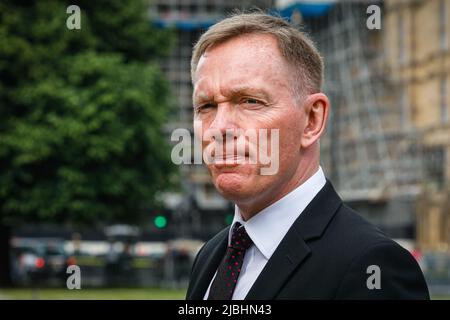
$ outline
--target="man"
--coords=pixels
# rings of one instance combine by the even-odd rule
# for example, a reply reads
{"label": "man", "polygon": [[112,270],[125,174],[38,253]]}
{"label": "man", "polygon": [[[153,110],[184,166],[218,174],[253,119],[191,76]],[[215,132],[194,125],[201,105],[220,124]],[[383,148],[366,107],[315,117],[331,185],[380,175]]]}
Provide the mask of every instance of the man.
{"label": "man", "polygon": [[[330,107],[327,97],[321,93],[323,62],[312,42],[302,33],[281,19],[260,13],[234,15],[216,24],[203,34],[194,48],[192,62],[193,93],[195,120],[202,123],[201,135],[204,150],[211,150],[212,160],[207,163],[215,187],[227,199],[235,203],[235,215],[232,225],[219,233],[202,247],[193,264],[187,299],[429,299],[428,290],[419,266],[410,254],[343,203],[320,168],[319,139],[324,131]],[[269,134],[265,146],[273,146],[274,132],[279,131],[278,171],[274,174],[260,174],[264,166],[260,161],[252,162],[255,149],[262,147],[241,134],[248,129],[266,129]],[[244,139],[246,152],[240,155],[232,145]],[[204,133],[209,130],[220,133],[212,136]]]}

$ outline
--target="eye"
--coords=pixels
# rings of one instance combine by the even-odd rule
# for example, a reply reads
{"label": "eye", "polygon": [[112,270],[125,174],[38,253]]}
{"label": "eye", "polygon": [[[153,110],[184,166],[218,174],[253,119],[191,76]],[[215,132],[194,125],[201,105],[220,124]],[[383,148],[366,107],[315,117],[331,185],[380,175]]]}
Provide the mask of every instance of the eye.
{"label": "eye", "polygon": [[196,106],[195,110],[197,111],[195,112],[203,112],[209,110],[207,109],[211,109],[215,107],[216,106],[212,103],[205,103],[205,104],[197,106]]}
{"label": "eye", "polygon": [[255,98],[250,98],[246,97],[248,98],[242,98],[240,103],[245,107],[254,109],[258,108],[258,109],[266,105],[267,104],[262,101]]}
{"label": "eye", "polygon": [[244,103],[251,104],[262,104],[261,101],[260,101],[256,99],[250,98],[246,98],[242,101],[244,101]]}

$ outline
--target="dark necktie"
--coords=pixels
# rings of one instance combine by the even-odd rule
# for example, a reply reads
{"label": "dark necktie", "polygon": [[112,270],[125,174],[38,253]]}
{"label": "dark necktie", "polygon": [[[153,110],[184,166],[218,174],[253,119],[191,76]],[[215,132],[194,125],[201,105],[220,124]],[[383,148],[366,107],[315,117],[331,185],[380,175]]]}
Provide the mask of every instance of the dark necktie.
{"label": "dark necktie", "polygon": [[246,251],[251,245],[253,243],[251,239],[248,235],[244,227],[238,222],[233,226],[232,238],[229,246],[228,246],[226,254],[219,267],[216,275],[210,289],[208,300],[230,300],[233,294],[241,269]]}

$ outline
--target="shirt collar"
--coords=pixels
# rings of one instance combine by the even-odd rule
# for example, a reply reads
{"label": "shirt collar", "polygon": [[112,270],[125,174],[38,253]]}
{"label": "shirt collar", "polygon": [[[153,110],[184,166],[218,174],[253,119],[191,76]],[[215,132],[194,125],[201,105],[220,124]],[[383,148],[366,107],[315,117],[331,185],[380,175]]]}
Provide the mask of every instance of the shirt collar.
{"label": "shirt collar", "polygon": [[279,200],[262,210],[247,221],[243,221],[239,209],[236,204],[234,217],[229,234],[229,241],[230,243],[232,228],[236,222],[240,222],[245,228],[247,233],[250,237],[255,245],[268,260],[272,255],[292,225],[306,207],[323,187],[327,181],[320,165],[318,171],[302,184]]}

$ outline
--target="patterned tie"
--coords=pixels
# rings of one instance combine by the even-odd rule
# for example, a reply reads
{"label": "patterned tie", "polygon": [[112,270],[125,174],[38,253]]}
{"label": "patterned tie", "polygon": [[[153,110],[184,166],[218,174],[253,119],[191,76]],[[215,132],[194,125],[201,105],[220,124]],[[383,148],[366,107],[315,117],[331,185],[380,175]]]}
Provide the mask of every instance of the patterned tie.
{"label": "patterned tie", "polygon": [[227,249],[226,254],[219,267],[216,275],[210,289],[208,300],[231,300],[241,269],[246,251],[253,243],[251,239],[248,235],[244,227],[238,222],[234,224],[231,242]]}

